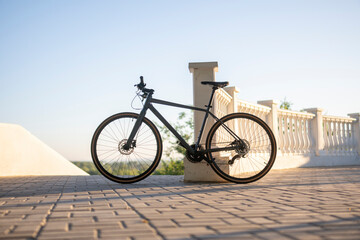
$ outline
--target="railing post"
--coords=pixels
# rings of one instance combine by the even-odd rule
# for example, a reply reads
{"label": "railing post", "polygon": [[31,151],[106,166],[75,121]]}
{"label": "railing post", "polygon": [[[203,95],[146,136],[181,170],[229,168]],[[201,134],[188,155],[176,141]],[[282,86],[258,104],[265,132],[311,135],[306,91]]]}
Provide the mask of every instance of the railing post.
{"label": "railing post", "polygon": [[320,156],[320,154],[324,149],[325,144],[324,140],[323,117],[323,109],[319,108],[311,108],[307,109],[303,109],[307,112],[315,114],[315,116],[311,121],[311,125],[310,129],[312,137],[315,142],[315,152],[316,156]]}
{"label": "railing post", "polygon": [[[215,74],[218,70],[218,62],[196,62],[194,63],[189,63],[189,69],[193,76],[193,100],[194,106],[199,107],[203,107],[209,103],[210,96],[212,89],[210,86],[201,84],[201,81],[215,81]],[[198,163],[193,163],[185,158],[184,161],[184,181],[189,182],[224,182],[212,169],[205,161]],[[196,141],[203,121],[204,113],[198,111],[194,111],[194,136]],[[210,117],[204,130],[201,143],[203,144],[205,143],[207,134],[211,127],[213,122]],[[214,107],[211,111],[214,112]]]}
{"label": "railing post", "polygon": [[271,109],[270,113],[267,115],[266,119],[267,123],[271,129],[273,133],[277,143],[277,144],[279,148],[279,141],[278,143],[279,137],[279,132],[278,113],[278,102],[274,100],[265,100],[261,101],[258,101],[257,103],[262,105],[270,107]]}
{"label": "railing post", "polygon": [[232,98],[230,104],[228,106],[228,114],[238,112],[237,99],[237,94],[239,93],[239,89],[237,87],[233,86],[229,87],[224,88],[224,89]]}
{"label": "railing post", "polygon": [[349,117],[357,119],[356,120],[356,121],[352,123],[352,127],[354,127],[354,138],[356,142],[357,152],[359,156],[360,154],[360,113],[351,113],[353,114],[348,114]]}

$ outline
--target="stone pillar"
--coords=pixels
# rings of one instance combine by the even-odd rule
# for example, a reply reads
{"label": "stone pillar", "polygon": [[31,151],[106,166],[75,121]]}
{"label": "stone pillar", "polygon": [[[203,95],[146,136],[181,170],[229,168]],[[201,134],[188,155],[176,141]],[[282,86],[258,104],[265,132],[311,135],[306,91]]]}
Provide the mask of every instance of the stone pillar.
{"label": "stone pillar", "polygon": [[354,138],[356,142],[356,144],[358,155],[360,155],[360,113],[351,113],[353,114],[348,114],[349,117],[356,119],[356,121],[352,123],[352,127],[354,127]]}
{"label": "stone pillar", "polygon": [[277,101],[273,100],[265,100],[261,101],[258,101],[257,103],[271,108],[271,110],[269,114],[267,116],[266,121],[273,133],[277,143],[278,148],[279,146],[278,142],[279,136],[279,132],[278,113],[278,107],[279,103]]}
{"label": "stone pillar", "polygon": [[[194,106],[204,108],[209,103],[210,95],[212,90],[211,86],[201,84],[201,81],[215,81],[215,74],[218,70],[218,62],[196,62],[194,63],[189,63],[189,69],[193,76],[193,100]],[[184,158],[184,181],[187,182],[224,182],[212,169],[205,161],[198,163],[193,163]],[[203,121],[204,113],[198,111],[194,111],[194,141],[197,141],[198,136]],[[206,140],[207,134],[214,122],[211,117],[210,117],[204,130],[201,143],[204,147]]]}
{"label": "stone pillar", "polygon": [[[193,76],[193,102],[194,106],[203,108],[209,103],[210,95],[212,90],[211,86],[207,85],[202,85],[201,82],[204,81],[215,81],[215,74],[218,70],[218,62],[201,62],[199,63],[189,63],[189,69]],[[194,132],[195,142],[197,137],[200,130],[204,115],[204,112],[194,111]],[[204,131],[205,137],[207,132],[208,131]],[[208,129],[204,129],[209,131],[209,125],[207,127]]]}
{"label": "stone pillar", "polygon": [[315,144],[314,146],[315,148],[315,152],[316,156],[320,156],[322,151],[324,150],[325,142],[324,143],[323,128],[323,109],[319,108],[311,108],[307,109],[303,109],[307,112],[315,114],[315,116],[311,121],[311,127],[310,125],[311,134]]}

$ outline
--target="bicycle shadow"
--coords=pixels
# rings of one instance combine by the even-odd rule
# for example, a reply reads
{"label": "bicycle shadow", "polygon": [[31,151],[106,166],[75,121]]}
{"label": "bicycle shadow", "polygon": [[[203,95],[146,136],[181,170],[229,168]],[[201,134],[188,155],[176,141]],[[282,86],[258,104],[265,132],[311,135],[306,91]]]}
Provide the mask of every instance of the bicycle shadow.
{"label": "bicycle shadow", "polygon": [[[341,189],[341,185],[348,184],[356,184],[360,183],[360,174],[357,167],[354,169],[342,170],[337,172],[332,169],[333,179],[329,182],[329,172],[323,171],[327,169],[316,169],[321,175],[318,176],[316,182],[310,176],[314,172],[310,170],[301,178],[297,178],[296,171],[290,172],[282,172],[278,170],[274,173],[269,175],[254,183],[242,185],[231,183],[187,183],[183,181],[183,176],[161,176],[153,175],[140,182],[129,184],[120,184],[112,182],[101,176],[49,176],[27,177],[19,177],[1,178],[0,187],[0,198],[5,198],[39,196],[47,196],[59,194],[72,194],[93,193],[92,198],[93,200],[116,199],[121,198],[125,200],[135,198],[160,197],[177,195],[198,194],[215,194],[221,192],[232,194],[237,194],[240,192],[256,190],[264,190],[268,191],[275,190],[303,188],[307,189],[310,187],[319,192],[324,191],[323,186],[332,185],[338,189]],[[115,197],[109,197],[114,193],[118,195]],[[309,174],[309,179],[301,179],[307,177]],[[75,201],[81,201],[80,199]]]}

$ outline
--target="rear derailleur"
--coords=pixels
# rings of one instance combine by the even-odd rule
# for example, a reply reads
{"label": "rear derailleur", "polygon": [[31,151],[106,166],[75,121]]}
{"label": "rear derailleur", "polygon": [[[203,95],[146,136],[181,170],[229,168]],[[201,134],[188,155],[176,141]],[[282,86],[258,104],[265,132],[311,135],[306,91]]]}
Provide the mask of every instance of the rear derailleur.
{"label": "rear derailleur", "polygon": [[235,162],[235,160],[242,158],[246,158],[248,153],[250,150],[250,144],[247,140],[243,139],[239,139],[241,140],[236,140],[229,145],[236,147],[235,150],[237,154],[233,157],[232,158],[232,159],[228,161],[228,164],[231,165]]}

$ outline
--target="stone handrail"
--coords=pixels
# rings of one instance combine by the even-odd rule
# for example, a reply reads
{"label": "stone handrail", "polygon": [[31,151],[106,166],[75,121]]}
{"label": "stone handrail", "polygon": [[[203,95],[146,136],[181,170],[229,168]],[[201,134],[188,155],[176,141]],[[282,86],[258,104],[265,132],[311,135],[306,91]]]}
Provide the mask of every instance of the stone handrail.
{"label": "stone handrail", "polygon": [[243,112],[252,114],[257,116],[266,121],[266,118],[269,113],[270,113],[271,109],[271,108],[259,104],[255,104],[247,102],[242,100],[238,100],[237,108],[237,112]]}

